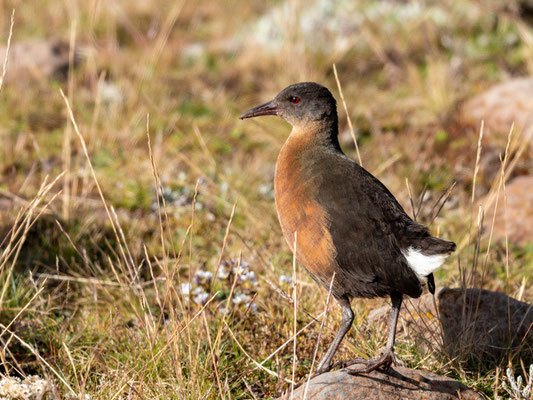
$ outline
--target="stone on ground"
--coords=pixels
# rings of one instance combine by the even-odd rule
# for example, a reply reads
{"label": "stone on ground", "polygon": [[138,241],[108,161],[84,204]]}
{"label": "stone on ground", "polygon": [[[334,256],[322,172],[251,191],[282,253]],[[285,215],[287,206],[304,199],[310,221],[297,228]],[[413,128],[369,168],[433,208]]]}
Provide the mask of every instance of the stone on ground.
{"label": "stone on ground", "polygon": [[[52,78],[65,78],[69,67],[70,47],[68,41],[60,39],[35,39],[26,41],[12,43],[9,52],[6,77],[6,82],[19,86],[23,86],[29,82],[44,80]],[[0,59],[2,63],[5,57],[7,47],[0,47]],[[74,53],[74,65],[80,61],[80,52],[76,50]]]}
{"label": "stone on ground", "polygon": [[459,119],[462,124],[478,130],[483,119],[485,130],[484,128],[485,137],[489,143],[504,146],[511,127],[514,122],[515,133],[521,132],[530,142],[533,148],[533,77],[513,79],[494,86],[463,103],[459,112]]}
{"label": "stone on ground", "polygon": [[514,179],[505,186],[505,197],[503,187],[499,193],[496,212],[494,211],[495,197],[486,196],[482,202],[485,205],[484,230],[487,236],[490,232],[494,215],[495,215],[494,226],[492,233],[493,241],[504,241],[507,235],[509,242],[516,244],[525,244],[533,242],[533,176],[521,176]]}
{"label": "stone on ground", "polygon": [[[350,375],[344,370],[338,370],[320,375],[311,380],[307,391],[306,400],[358,400],[363,399],[374,400],[450,400],[455,399],[472,400],[483,399],[484,397],[458,382],[450,378],[441,376],[425,371],[421,371],[400,367],[395,367],[385,371],[374,371],[370,374]],[[293,400],[300,400],[304,399],[305,382],[294,392]],[[279,399],[290,399],[290,392]]]}
{"label": "stone on ground", "polygon": [[[435,300],[431,294],[404,302],[400,316],[396,337],[414,341],[421,350],[443,352],[452,357],[466,356],[466,358],[483,362],[495,361],[508,351],[518,352],[526,357],[533,357],[533,306],[500,293],[477,289],[441,288],[436,291]],[[368,322],[387,327],[390,310],[389,305],[369,312]]]}

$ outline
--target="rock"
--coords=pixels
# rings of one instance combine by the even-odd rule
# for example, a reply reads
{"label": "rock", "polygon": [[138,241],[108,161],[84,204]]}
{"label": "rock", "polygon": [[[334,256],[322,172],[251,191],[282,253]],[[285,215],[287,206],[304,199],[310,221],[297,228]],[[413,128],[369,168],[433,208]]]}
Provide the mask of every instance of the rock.
{"label": "rock", "polygon": [[478,131],[482,120],[484,121],[484,134],[487,142],[504,148],[511,127],[514,122],[515,133],[521,132],[524,138],[530,141],[533,148],[533,77],[524,77],[510,80],[492,87],[462,104],[459,111],[459,120],[461,125],[468,126]]}
{"label": "rock", "polygon": [[[480,360],[486,365],[491,361],[495,361],[509,351],[519,352],[526,358],[533,359],[533,306],[500,293],[477,289],[439,288],[434,299],[430,293],[419,298],[404,302],[397,331],[397,337],[412,340],[423,350],[443,351],[452,358]],[[387,325],[391,307],[386,306],[372,311],[368,316],[368,323],[381,323]]]}
{"label": "rock", "polygon": [[[457,111],[453,116],[449,128],[456,144],[463,143],[466,147],[458,153],[456,147],[454,153],[456,165],[474,164],[481,121],[484,121],[484,131],[476,195],[482,195],[487,193],[494,181],[500,179],[501,157],[504,157],[510,130],[514,123],[512,139],[509,153],[512,158],[517,157],[511,170],[507,171],[510,179],[519,176],[533,174],[533,161],[529,155],[533,147],[533,77],[523,77],[509,80],[491,87],[459,105]],[[460,168],[456,170],[459,181],[471,181],[471,175],[465,174],[464,168]]]}
{"label": "rock", "polygon": [[505,189],[506,199],[506,205],[505,203],[503,187],[500,191],[496,211],[494,211],[494,200],[487,196],[481,202],[484,206],[485,213],[484,222],[484,229],[487,234],[490,233],[493,217],[496,216],[494,223],[493,234],[493,240],[498,241],[504,241],[506,237],[506,232],[509,241],[516,244],[525,244],[533,242],[533,176],[521,176],[514,179],[506,185]]}
{"label": "rock", "polygon": [[[306,398],[310,400],[332,400],[371,399],[404,400],[409,399],[446,400],[457,399],[470,400],[483,399],[484,397],[458,382],[450,378],[441,376],[425,371],[419,371],[401,367],[395,367],[385,371],[374,371],[370,374],[350,375],[344,369],[320,375],[310,381]],[[304,399],[305,381],[294,393],[294,400]],[[290,399],[290,393],[281,396],[280,400]]]}
{"label": "rock", "polygon": [[[6,82],[22,85],[30,81],[35,81],[53,78],[65,78],[67,74],[69,66],[69,42],[60,39],[58,40],[31,40],[12,44],[9,50],[6,78]],[[2,65],[5,58],[6,46],[0,49],[0,58]],[[75,51],[74,56],[74,64],[78,63],[80,59],[79,51]]]}

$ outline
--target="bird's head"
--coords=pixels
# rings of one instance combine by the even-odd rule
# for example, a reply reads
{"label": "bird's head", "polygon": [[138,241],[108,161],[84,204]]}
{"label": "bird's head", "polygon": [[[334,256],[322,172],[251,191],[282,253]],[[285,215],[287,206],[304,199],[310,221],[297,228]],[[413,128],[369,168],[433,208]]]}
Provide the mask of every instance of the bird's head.
{"label": "bird's head", "polygon": [[337,123],[336,101],[330,91],[325,87],[319,84],[312,82],[304,82],[291,85],[283,90],[272,100],[264,104],[246,111],[239,118],[243,119],[266,115],[275,115],[281,117],[291,124],[294,128],[303,127],[310,123],[325,121],[331,121]]}

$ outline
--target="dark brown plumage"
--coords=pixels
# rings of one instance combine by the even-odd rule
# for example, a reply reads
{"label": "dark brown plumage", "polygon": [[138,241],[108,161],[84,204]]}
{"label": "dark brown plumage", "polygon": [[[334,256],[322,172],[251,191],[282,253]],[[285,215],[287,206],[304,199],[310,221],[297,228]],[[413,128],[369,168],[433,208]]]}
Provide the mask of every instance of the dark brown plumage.
{"label": "dark brown plumage", "polygon": [[339,303],[343,312],[341,328],[318,367],[319,374],[329,370],[334,355],[340,343],[352,324],[354,316],[349,304],[352,297],[391,297],[393,310],[387,348],[382,356],[369,360],[358,359],[351,362],[365,365],[359,372],[368,372],[380,367],[388,367],[394,360],[393,348],[396,323],[403,296],[419,297],[426,282],[433,293],[435,286],[432,273],[456,247],[452,242],[431,236],[427,227],[413,221],[383,184],[363,168],[343,154],[338,141],[338,120],[335,100],[327,88],[312,82],[290,85],[277,95],[275,99],[243,114],[241,119],[265,115],[278,115],[292,124],[293,130],[280,152],[276,166],[275,183],[276,207],[284,236],[294,252],[294,238],[297,231],[296,256],[313,278],[328,289],[335,272],[332,294]]}

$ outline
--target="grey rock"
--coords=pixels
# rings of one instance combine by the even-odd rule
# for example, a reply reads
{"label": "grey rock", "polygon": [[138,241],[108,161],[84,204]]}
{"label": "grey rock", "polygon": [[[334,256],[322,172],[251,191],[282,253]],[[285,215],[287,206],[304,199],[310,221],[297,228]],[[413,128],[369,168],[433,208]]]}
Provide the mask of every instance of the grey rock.
{"label": "grey rock", "polygon": [[[68,41],[60,39],[38,39],[12,43],[9,50],[6,77],[6,82],[20,86],[32,82],[53,78],[65,78],[67,74],[69,66],[70,48]],[[0,47],[0,63],[4,63],[7,47]],[[80,52],[76,49],[73,55],[74,66],[80,61]]]}
{"label": "grey rock", "polygon": [[[483,399],[484,397],[458,382],[450,378],[441,376],[425,371],[421,371],[400,367],[395,367],[385,371],[374,371],[370,374],[350,375],[344,369],[320,375],[311,380],[307,392],[306,399],[311,400],[358,400],[362,399],[375,400],[404,400],[408,399],[417,400],[427,399],[438,400],[450,400],[455,399],[472,400]],[[304,398],[305,384],[304,382],[294,393],[293,400],[300,400]],[[291,398],[290,393],[286,393],[280,399],[287,400]]]}
{"label": "grey rock", "polygon": [[[500,293],[476,289],[440,288],[436,293],[435,298],[430,294],[404,302],[397,331],[398,337],[413,340],[424,351],[441,351],[451,357],[482,361],[486,366],[491,360],[495,361],[507,352],[517,352],[528,358],[533,358],[533,306]],[[386,325],[389,317],[390,307],[386,306],[372,311],[368,316],[369,323]]]}

